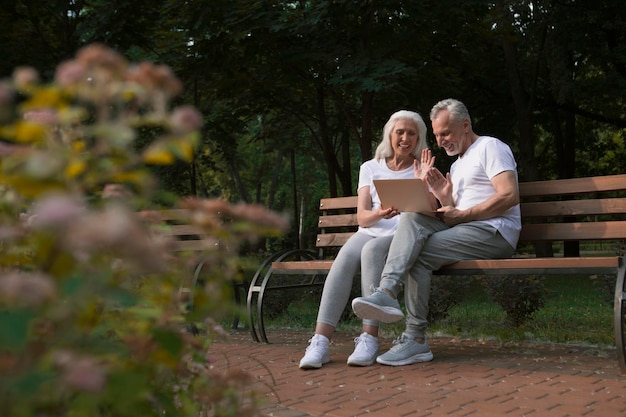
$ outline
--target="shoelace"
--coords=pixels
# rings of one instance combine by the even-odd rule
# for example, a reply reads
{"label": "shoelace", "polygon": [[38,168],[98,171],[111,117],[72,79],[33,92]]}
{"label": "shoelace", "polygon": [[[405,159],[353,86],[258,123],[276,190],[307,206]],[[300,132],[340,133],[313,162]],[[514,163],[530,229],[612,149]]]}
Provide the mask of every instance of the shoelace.
{"label": "shoelace", "polygon": [[358,336],[354,338],[355,345],[357,345],[361,343],[362,342],[364,346],[367,346],[367,338],[363,338],[359,336]]}
{"label": "shoelace", "polygon": [[410,338],[405,336],[404,334],[403,334],[399,336],[391,343],[394,345],[398,345],[410,340]]}
{"label": "shoelace", "polygon": [[308,340],[309,344],[310,345],[306,348],[305,352],[307,352],[314,349],[321,348],[321,346],[322,342],[319,340],[314,340],[313,338]]}

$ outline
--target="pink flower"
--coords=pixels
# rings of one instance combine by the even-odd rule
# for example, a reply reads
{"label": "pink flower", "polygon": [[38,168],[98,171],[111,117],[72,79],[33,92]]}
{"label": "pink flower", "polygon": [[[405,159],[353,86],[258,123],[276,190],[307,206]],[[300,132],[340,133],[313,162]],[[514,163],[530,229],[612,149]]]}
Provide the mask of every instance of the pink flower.
{"label": "pink flower", "polygon": [[68,195],[54,194],[45,197],[36,203],[32,214],[28,221],[29,225],[35,228],[42,229],[61,229],[74,222],[85,213],[85,208],[83,203],[77,198]]}
{"label": "pink flower", "polygon": [[66,61],[60,64],[57,68],[55,74],[55,82],[62,87],[66,87],[70,86],[75,85],[86,79],[86,69],[83,63],[76,60],[72,60],[70,61]]}
{"label": "pink flower", "polygon": [[39,74],[35,69],[31,67],[24,66],[22,67],[18,67],[14,70],[13,75],[13,81],[16,86],[21,89],[27,88],[39,82]]}
{"label": "pink flower", "polygon": [[176,133],[188,133],[197,130],[202,126],[203,122],[201,113],[194,107],[190,105],[186,105],[174,109],[170,118],[170,123],[172,130]]}
{"label": "pink flower", "polygon": [[126,74],[126,79],[131,82],[135,82],[148,90],[161,90],[169,96],[177,96],[182,90],[182,84],[169,67],[165,65],[155,65],[150,62],[142,62],[137,65],[130,68]]}
{"label": "pink flower", "polygon": [[50,277],[42,273],[29,273],[18,271],[5,271],[3,275],[0,275],[0,298],[10,303],[14,303],[21,306],[36,307],[54,298],[56,294],[56,286]]}
{"label": "pink flower", "polygon": [[57,116],[56,112],[52,109],[45,109],[43,108],[41,109],[30,110],[24,113],[24,119],[29,121],[33,121],[40,124],[51,125],[57,123]]}
{"label": "pink flower", "polygon": [[0,82],[0,109],[8,106],[12,104],[14,96],[14,92],[10,85],[6,82]]}
{"label": "pink flower", "polygon": [[106,382],[106,373],[102,366],[97,362],[95,358],[79,356],[70,351],[60,351],[55,356],[55,361],[62,371],[62,381],[64,385],[71,389],[90,392],[100,392],[104,389]]}

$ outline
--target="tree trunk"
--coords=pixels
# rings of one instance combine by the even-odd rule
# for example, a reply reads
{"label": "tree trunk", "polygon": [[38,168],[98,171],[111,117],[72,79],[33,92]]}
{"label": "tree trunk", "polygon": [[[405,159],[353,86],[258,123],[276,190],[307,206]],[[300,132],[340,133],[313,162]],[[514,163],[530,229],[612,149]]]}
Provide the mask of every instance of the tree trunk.
{"label": "tree trunk", "polygon": [[338,197],[337,174],[337,170],[336,168],[338,165],[330,136],[328,127],[324,99],[325,101],[325,94],[322,87],[317,87],[317,101],[316,105],[317,111],[320,141],[325,162],[327,167],[328,173],[329,189],[331,197]]}

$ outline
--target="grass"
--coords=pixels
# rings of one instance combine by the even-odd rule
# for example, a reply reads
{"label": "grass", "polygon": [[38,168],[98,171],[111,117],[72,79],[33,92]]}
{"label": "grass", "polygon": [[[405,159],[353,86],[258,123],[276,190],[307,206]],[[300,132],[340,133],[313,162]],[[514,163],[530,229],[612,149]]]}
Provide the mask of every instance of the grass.
{"label": "grass", "polygon": [[[434,336],[449,336],[476,339],[498,340],[502,342],[539,342],[602,346],[614,346],[613,321],[613,307],[606,289],[599,288],[589,276],[551,276],[546,278],[545,284],[548,291],[545,306],[536,312],[530,320],[522,326],[516,327],[509,324],[504,310],[498,305],[491,301],[478,282],[473,282],[461,303],[451,308],[447,317],[430,325],[429,333]],[[319,300],[319,291],[308,291],[304,296],[300,290],[300,295],[290,294],[287,298],[293,300],[281,314],[268,320],[267,327],[271,329],[290,328],[310,330],[314,328]],[[360,329],[360,321],[348,310],[338,326],[339,331],[358,333]],[[382,326],[381,331],[383,335],[398,335],[403,329],[403,322]]]}

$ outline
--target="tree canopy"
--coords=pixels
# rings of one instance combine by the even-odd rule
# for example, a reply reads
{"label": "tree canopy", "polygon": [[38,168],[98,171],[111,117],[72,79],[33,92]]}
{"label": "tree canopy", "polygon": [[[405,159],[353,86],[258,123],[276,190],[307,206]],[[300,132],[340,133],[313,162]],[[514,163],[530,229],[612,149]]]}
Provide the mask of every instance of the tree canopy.
{"label": "tree canopy", "polygon": [[[370,158],[381,137],[382,126],[392,112],[402,108],[418,111],[427,120],[431,106],[440,99],[454,96],[468,105],[476,132],[498,136],[514,149],[522,180],[572,177],[625,172],[626,13],[620,0],[485,1],[369,1],[365,0],[307,1],[194,0],[148,1],[54,0],[46,2],[20,0],[2,3],[0,22],[5,29],[0,37],[0,50],[4,58],[0,71],[5,76],[19,65],[34,65],[43,75],[85,43],[102,42],[139,61],[147,58],[170,65],[185,83],[185,99],[199,108],[206,119],[202,143],[192,164],[172,167],[160,173],[164,185],[182,194],[219,195],[233,201],[259,202],[274,209],[296,214],[301,203],[312,214],[320,196],[354,195],[359,164]],[[443,153],[437,153],[440,169],[445,170],[450,162]]]}

